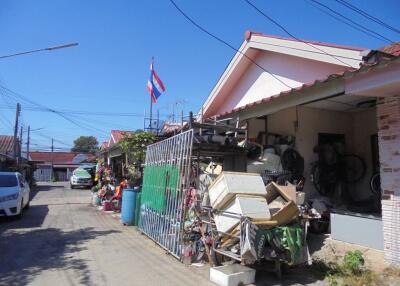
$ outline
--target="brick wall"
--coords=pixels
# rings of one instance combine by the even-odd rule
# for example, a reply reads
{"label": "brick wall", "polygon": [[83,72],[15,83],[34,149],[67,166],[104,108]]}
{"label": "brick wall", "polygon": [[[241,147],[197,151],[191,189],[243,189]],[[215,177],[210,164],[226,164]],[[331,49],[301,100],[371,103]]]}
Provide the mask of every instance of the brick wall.
{"label": "brick wall", "polygon": [[382,197],[382,214],[384,237],[384,245],[385,259],[390,263],[400,265],[400,96],[388,97],[378,99],[377,111],[379,135],[379,150],[381,178],[381,184],[383,192]]}

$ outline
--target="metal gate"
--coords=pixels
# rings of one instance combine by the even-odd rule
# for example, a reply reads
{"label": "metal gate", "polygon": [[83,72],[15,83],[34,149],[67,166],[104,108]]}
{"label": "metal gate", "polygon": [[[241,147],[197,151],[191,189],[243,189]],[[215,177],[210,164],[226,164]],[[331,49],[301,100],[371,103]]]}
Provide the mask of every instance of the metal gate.
{"label": "metal gate", "polygon": [[147,147],[141,202],[141,206],[139,227],[141,231],[177,258],[181,257],[181,245],[185,213],[185,191],[189,186],[189,181],[191,162],[191,158],[193,139],[193,129],[187,131],[151,145]]}

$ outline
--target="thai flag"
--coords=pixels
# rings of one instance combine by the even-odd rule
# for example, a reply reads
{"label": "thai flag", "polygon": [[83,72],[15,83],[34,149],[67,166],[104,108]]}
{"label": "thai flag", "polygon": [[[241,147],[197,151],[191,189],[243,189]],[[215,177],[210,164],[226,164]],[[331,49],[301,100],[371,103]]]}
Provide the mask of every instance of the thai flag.
{"label": "thai flag", "polygon": [[150,77],[147,83],[147,89],[151,96],[151,99],[153,103],[156,103],[157,100],[162,93],[163,92],[165,91],[165,88],[163,83],[159,77],[154,69],[153,63],[151,63],[150,70],[151,72]]}

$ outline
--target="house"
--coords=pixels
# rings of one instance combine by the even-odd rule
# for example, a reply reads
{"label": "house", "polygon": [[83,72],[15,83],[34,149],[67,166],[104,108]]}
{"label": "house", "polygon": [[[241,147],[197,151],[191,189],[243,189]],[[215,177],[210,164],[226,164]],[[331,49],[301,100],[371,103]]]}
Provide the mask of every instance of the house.
{"label": "house", "polygon": [[72,174],[73,170],[80,166],[82,163],[86,163],[91,161],[96,157],[91,154],[87,154],[76,152],[49,152],[33,151],[29,153],[31,159],[36,165],[36,169],[34,173],[34,177],[36,181],[49,181],[53,180],[60,181],[68,181]]}
{"label": "house", "polygon": [[[305,192],[307,198],[316,198],[323,197],[310,180],[314,165],[323,160],[320,152],[314,152],[316,146],[342,146],[345,154],[355,154],[365,163],[364,174],[358,182],[346,184],[339,189],[347,191],[348,202],[341,193],[336,199],[335,206],[331,215],[332,238],[384,250],[386,260],[400,265],[400,42],[374,51],[364,48],[351,47],[312,41],[297,41],[292,39],[267,35],[248,31],[238,53],[232,59],[202,107],[198,120],[203,121],[210,118],[239,122],[247,127],[247,139],[268,147],[272,134],[289,135],[295,137],[295,147],[304,159]],[[370,186],[371,176],[380,171],[382,191],[381,210],[368,211],[356,210],[355,206],[374,198]]]}
{"label": "house", "polygon": [[9,171],[11,167],[15,166],[16,161],[14,157],[14,152],[13,148],[14,144],[14,137],[12,136],[0,135],[0,171]]}
{"label": "house", "polygon": [[110,137],[108,142],[103,142],[100,149],[100,153],[104,160],[105,164],[109,166],[114,174],[115,178],[120,178],[125,175],[126,168],[127,164],[127,159],[119,143],[124,136],[129,134],[133,134],[133,131],[121,130],[111,130]]}

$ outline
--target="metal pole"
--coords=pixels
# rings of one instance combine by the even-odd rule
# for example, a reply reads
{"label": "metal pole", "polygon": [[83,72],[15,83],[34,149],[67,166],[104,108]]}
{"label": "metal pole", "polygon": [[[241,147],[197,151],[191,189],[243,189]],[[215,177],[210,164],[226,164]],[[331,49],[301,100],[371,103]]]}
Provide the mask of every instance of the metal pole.
{"label": "metal pole", "polygon": [[[181,112],[181,134],[183,131],[183,123],[184,125],[183,116],[183,109]],[[191,123],[192,123],[190,120],[189,124],[190,127],[188,128],[191,128]],[[189,114],[192,116],[192,113]],[[190,118],[191,121],[192,118]]]}
{"label": "metal pole", "polygon": [[146,109],[144,109],[144,120],[143,125],[144,123],[143,127],[143,131],[146,131]]}
{"label": "metal pole", "polygon": [[[152,96],[150,96],[150,132],[152,132],[152,113],[153,101]],[[151,73],[153,72],[154,68],[154,56],[152,57],[151,66]],[[152,73],[151,76],[152,78]]]}
{"label": "metal pole", "polygon": [[[192,129],[193,117],[193,113],[194,112],[190,111],[189,116],[189,129]],[[182,120],[182,127],[183,125],[183,119]],[[182,118],[183,118],[183,114],[182,113]]]}
{"label": "metal pole", "polygon": [[21,126],[20,131],[19,143],[18,158],[18,168],[19,166],[21,161],[22,153],[22,142],[23,144],[22,140],[23,130],[23,126]]}
{"label": "metal pole", "polygon": [[17,142],[18,124],[20,112],[21,107],[19,103],[17,103],[16,110],[16,114],[14,130],[13,154],[14,159],[18,158],[17,157]]}
{"label": "metal pole", "polygon": [[53,158],[54,144],[54,140],[52,137],[51,152],[51,180],[53,180]]}
{"label": "metal pole", "polygon": [[152,132],[152,106],[153,104],[152,99],[150,96],[150,132]]}
{"label": "metal pole", "polygon": [[157,124],[156,129],[157,127],[157,133],[155,134],[159,135],[159,126],[160,128],[159,123],[159,109],[157,109]]}
{"label": "metal pole", "polygon": [[57,46],[51,47],[39,49],[23,52],[21,52],[13,54],[8,55],[0,56],[0,59],[17,56],[22,55],[39,52],[56,50],[57,49],[61,49],[65,48],[74,47],[78,45],[78,43],[70,43],[72,44],[68,44]]}
{"label": "metal pole", "polygon": [[29,155],[30,136],[30,126],[28,126],[28,130],[27,141],[27,159],[29,162],[29,157],[30,153]]}

